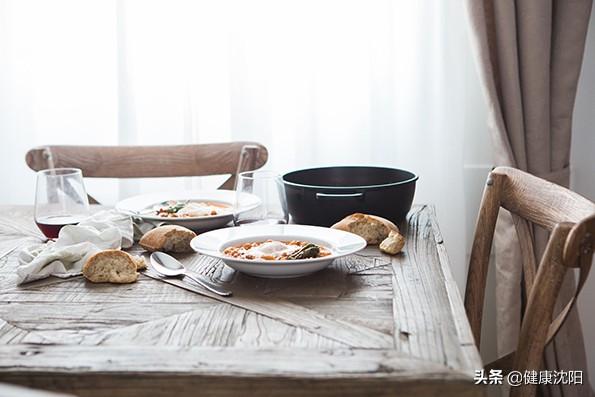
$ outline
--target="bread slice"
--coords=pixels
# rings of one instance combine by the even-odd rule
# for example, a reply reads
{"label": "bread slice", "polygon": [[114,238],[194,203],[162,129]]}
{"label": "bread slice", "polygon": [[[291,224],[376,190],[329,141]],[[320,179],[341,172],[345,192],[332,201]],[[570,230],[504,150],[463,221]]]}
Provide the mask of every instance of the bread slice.
{"label": "bread slice", "polygon": [[175,225],[166,225],[155,228],[144,234],[139,243],[145,250],[152,252],[157,251],[161,251],[179,253],[193,251],[190,245],[190,241],[197,235],[194,232],[184,227]]}
{"label": "bread slice", "polygon": [[88,280],[95,283],[102,283],[106,282],[113,283],[131,283],[136,281],[139,274],[137,271],[146,267],[144,259],[141,257],[131,255],[123,251],[117,250],[104,250],[92,255],[87,261],[83,267],[83,276]]}
{"label": "bread slice", "polygon": [[332,226],[332,228],[347,231],[358,235],[364,238],[369,245],[376,245],[386,239],[391,231],[399,231],[398,227],[392,222],[386,219],[377,216],[359,213],[355,213],[348,216]]}

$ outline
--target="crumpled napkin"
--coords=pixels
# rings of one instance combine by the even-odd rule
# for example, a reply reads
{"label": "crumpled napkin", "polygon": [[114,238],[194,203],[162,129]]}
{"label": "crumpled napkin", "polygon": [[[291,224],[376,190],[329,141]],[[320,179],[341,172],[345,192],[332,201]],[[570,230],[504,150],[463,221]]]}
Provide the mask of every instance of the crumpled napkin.
{"label": "crumpled napkin", "polygon": [[134,229],[131,217],[113,210],[99,212],[83,220],[77,225],[67,225],[62,228],[57,239],[46,243],[39,243],[25,247],[20,252],[18,257],[17,278],[17,284],[21,284],[52,276],[64,278],[80,275],[84,264],[89,257],[95,253],[107,249],[130,248],[134,242]]}

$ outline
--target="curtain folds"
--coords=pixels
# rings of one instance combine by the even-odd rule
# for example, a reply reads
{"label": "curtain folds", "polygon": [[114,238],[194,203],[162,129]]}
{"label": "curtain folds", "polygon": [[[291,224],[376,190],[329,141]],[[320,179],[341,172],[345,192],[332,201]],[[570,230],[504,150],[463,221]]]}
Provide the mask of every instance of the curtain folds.
{"label": "curtain folds", "polygon": [[[569,186],[569,170],[572,115],[592,4],[592,0],[468,0],[467,4],[484,87],[488,99],[490,132],[492,137],[496,164],[516,167],[564,186]],[[521,275],[520,253],[510,214],[502,211],[496,232],[495,258],[497,271],[496,280],[498,315],[498,353],[505,354],[516,348],[521,312]],[[586,377],[586,360],[580,322],[575,308],[563,328],[546,354],[546,366],[550,369],[583,369]],[[586,396],[592,392],[585,376],[586,387],[548,388],[553,395]],[[536,255],[540,257],[548,237],[543,230],[534,230]],[[562,288],[560,301],[565,302],[574,287],[574,279],[570,275]]]}

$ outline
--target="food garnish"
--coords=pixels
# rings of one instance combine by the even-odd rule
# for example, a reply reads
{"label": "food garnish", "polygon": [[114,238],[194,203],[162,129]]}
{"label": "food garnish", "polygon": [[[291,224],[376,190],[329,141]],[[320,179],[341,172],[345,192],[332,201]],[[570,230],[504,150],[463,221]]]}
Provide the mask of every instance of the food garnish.
{"label": "food garnish", "polygon": [[168,205],[167,207],[163,208],[162,208],[157,212],[176,213],[183,208],[188,202],[189,201],[181,202],[177,202],[173,205],[169,204],[172,202],[161,202],[162,205]]}
{"label": "food garnish", "polygon": [[320,253],[320,247],[311,243],[309,243],[297,250],[287,256],[287,259],[295,259],[316,258]]}

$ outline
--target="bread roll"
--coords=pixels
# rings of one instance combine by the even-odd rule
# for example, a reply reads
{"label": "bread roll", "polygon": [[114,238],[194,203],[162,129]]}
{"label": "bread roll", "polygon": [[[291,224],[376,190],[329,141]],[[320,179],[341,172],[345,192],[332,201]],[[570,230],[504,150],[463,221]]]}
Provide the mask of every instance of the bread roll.
{"label": "bread roll", "polygon": [[382,241],[379,246],[381,251],[391,255],[394,255],[400,252],[403,248],[405,244],[405,240],[403,236],[397,231],[391,230],[387,238]]}
{"label": "bread roll", "polygon": [[179,253],[192,251],[190,246],[190,242],[196,235],[194,232],[184,227],[175,225],[164,225],[151,230],[144,234],[139,243],[144,249],[151,252],[159,251]]}
{"label": "bread roll", "polygon": [[369,245],[376,245],[386,239],[391,231],[399,231],[398,227],[395,224],[388,220],[377,216],[359,213],[355,213],[348,216],[332,226],[332,228],[347,231],[358,235],[364,238]]}
{"label": "bread roll", "polygon": [[88,280],[95,283],[102,283],[106,282],[113,283],[131,283],[136,281],[138,277],[137,271],[146,267],[143,257],[133,256],[123,251],[117,250],[104,250],[92,255],[85,264],[82,271],[84,277]]}

